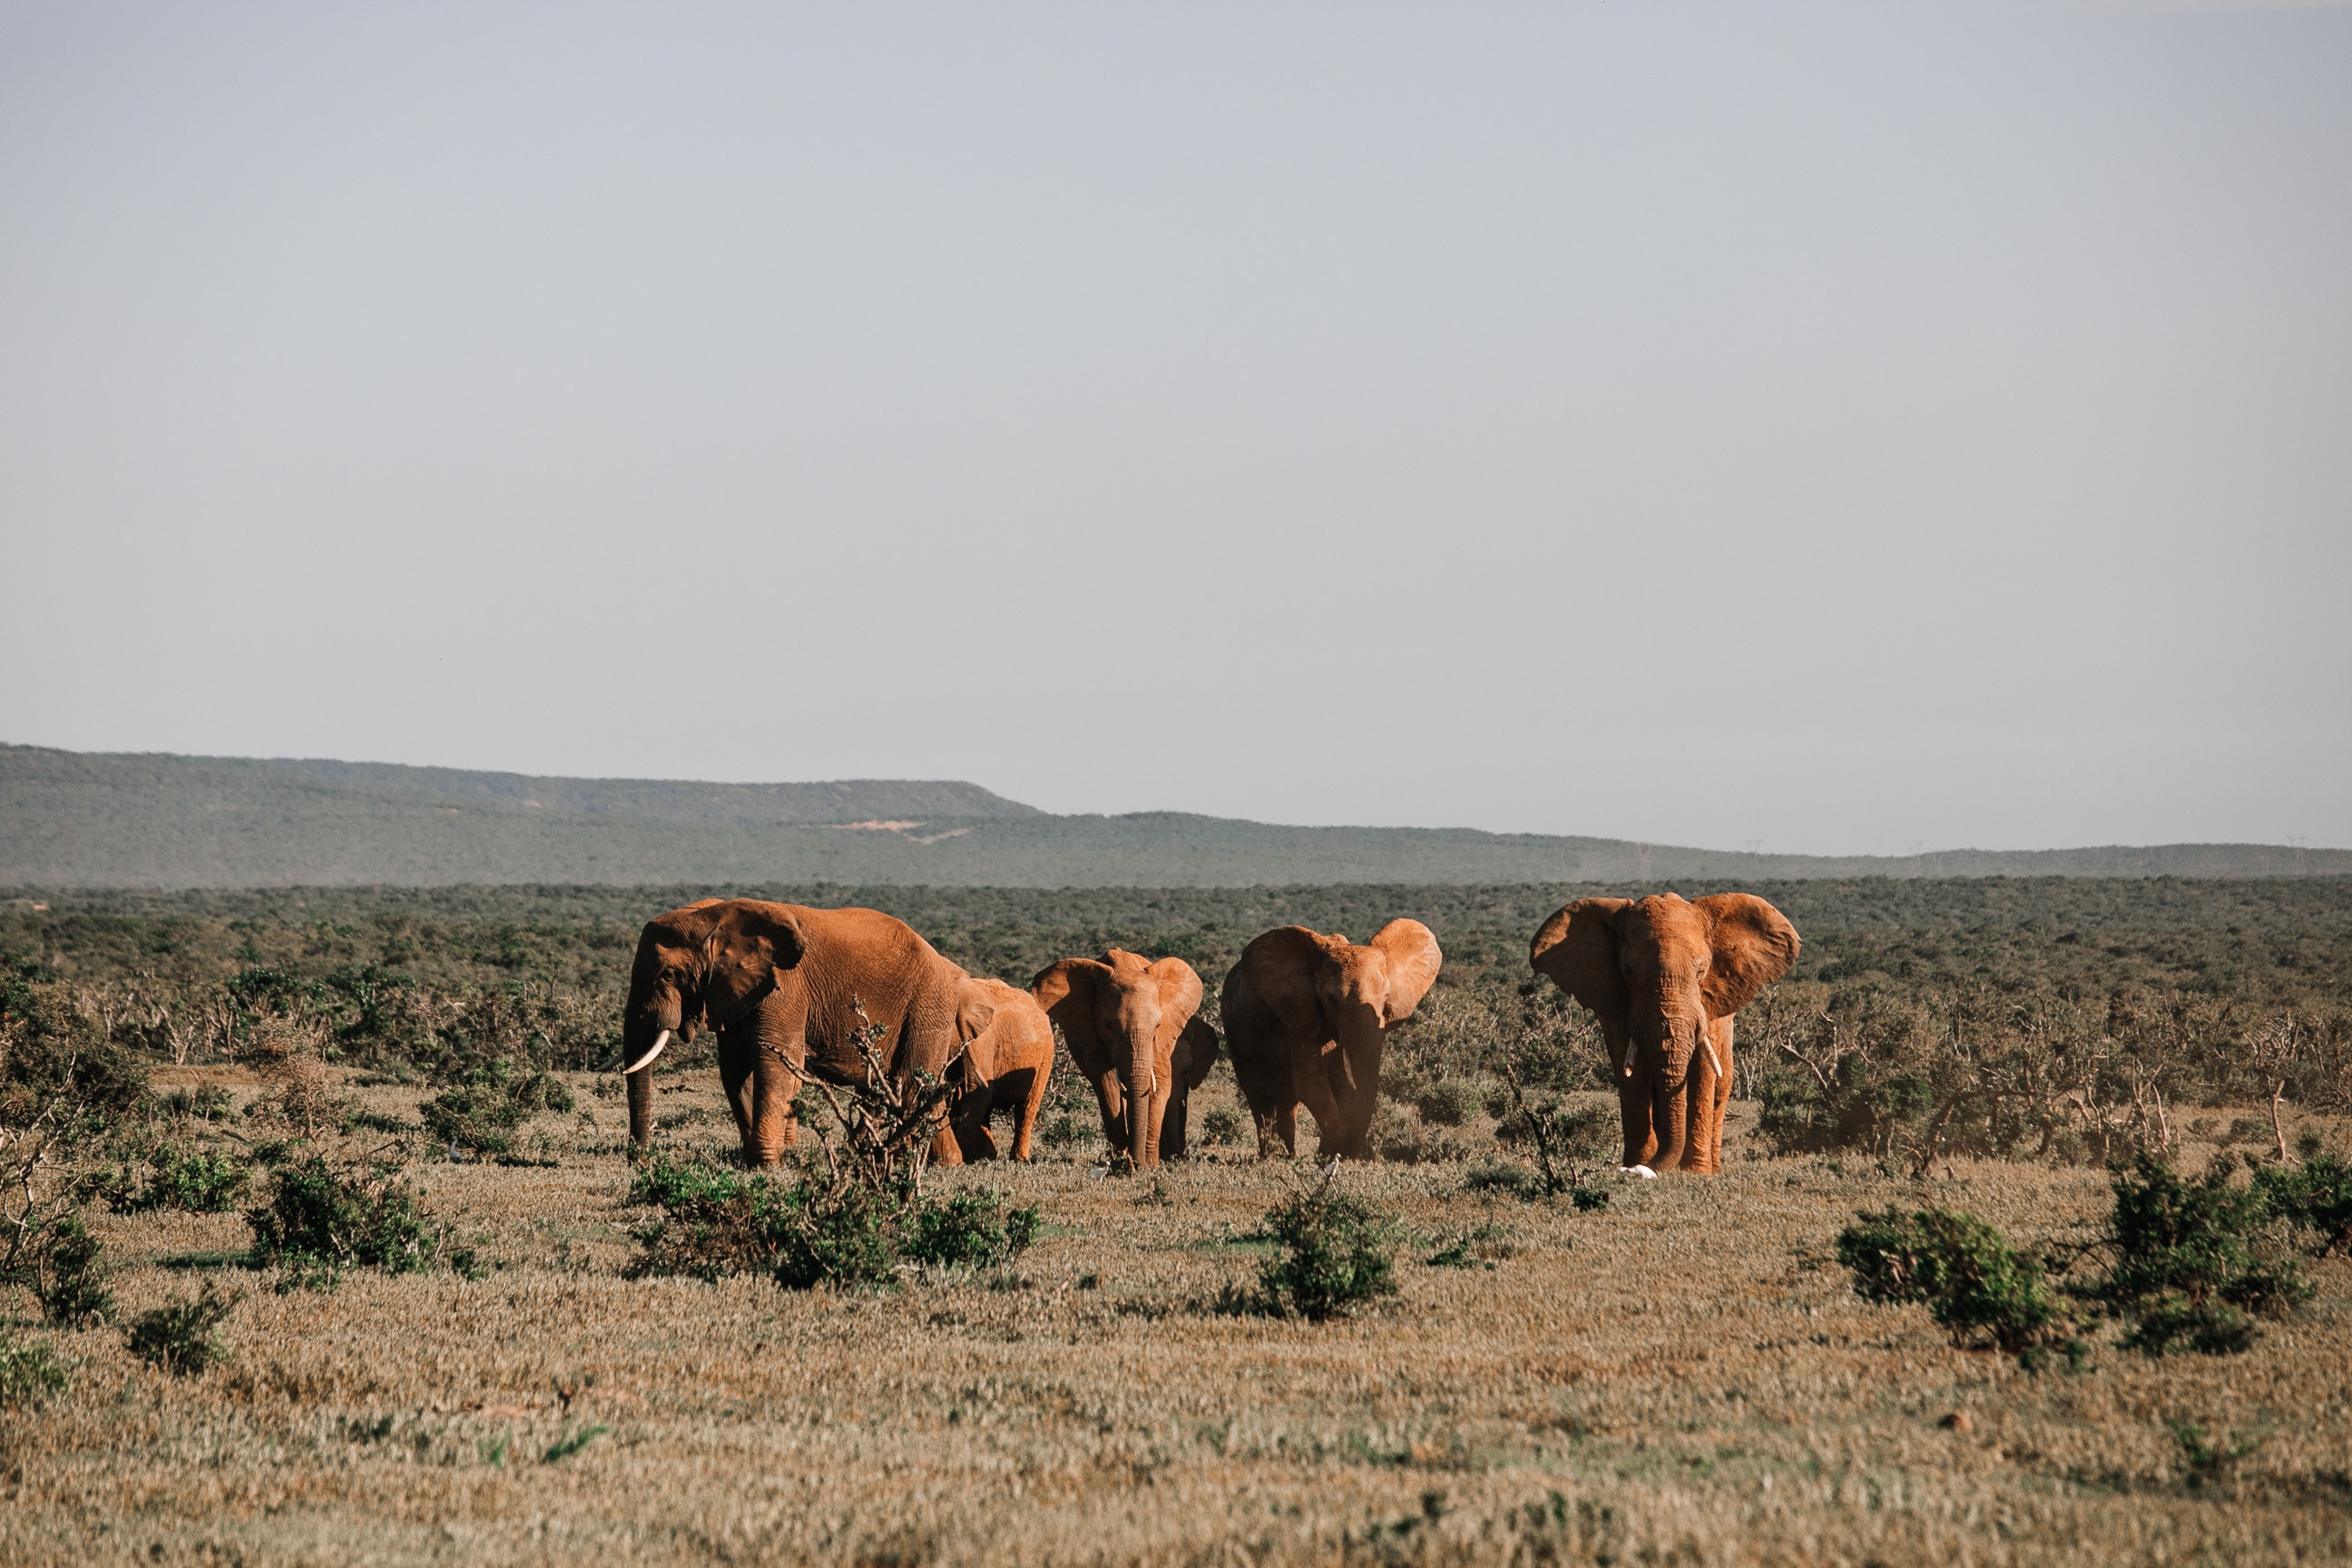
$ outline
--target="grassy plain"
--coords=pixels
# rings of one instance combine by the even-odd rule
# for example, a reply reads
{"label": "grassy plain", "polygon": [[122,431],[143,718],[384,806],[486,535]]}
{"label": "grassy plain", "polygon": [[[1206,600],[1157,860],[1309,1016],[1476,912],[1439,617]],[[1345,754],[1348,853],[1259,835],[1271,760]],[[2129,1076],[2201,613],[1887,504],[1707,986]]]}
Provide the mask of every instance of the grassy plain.
{"label": "grassy plain", "polygon": [[[627,1207],[620,1105],[575,1075],[576,1110],[528,1127],[557,1165],[422,1164],[427,1208],[491,1265],[484,1277],[351,1275],[337,1290],[272,1293],[273,1277],[224,1264],[247,1239],[237,1215],[96,1215],[124,1318],[216,1279],[239,1290],[225,1367],[174,1380],[131,1359],[118,1328],[49,1334],[75,1384],[45,1408],[0,1413],[0,1562],[23,1563],[706,1562],[886,1563],[2048,1563],[2345,1562],[2352,1542],[2352,1263],[2317,1265],[2317,1300],[2242,1357],[2150,1360],[2102,1344],[2086,1372],[2027,1374],[2003,1356],[1953,1350],[1921,1309],[1864,1306],[1830,1253],[1858,1207],[1931,1202],[1972,1209],[2029,1245],[2073,1233],[2106,1205],[2098,1170],[1955,1161],[1916,1184],[1855,1159],[1765,1158],[1739,1104],[1724,1177],[1621,1184],[1602,1212],[1468,1193],[1462,1162],[1349,1167],[1340,1185],[1393,1207],[1408,1230],[1398,1299],[1338,1322],[1221,1317],[1203,1310],[1221,1286],[1253,1277],[1258,1218],[1309,1172],[1248,1160],[1229,1144],[1141,1180],[1097,1177],[1082,1145],[1021,1166],[933,1173],[1042,1205],[1048,1231],[1007,1275],[909,1279],[883,1294],[790,1293],[758,1277],[711,1284],[622,1276],[646,1210]],[[688,1068],[660,1080],[666,1140],[718,1152],[732,1141],[711,1073]],[[421,1091],[337,1071],[335,1091],[376,1118],[411,1120]],[[162,1068],[157,1090],[214,1081],[255,1093],[237,1067]],[[1222,1070],[1197,1100],[1199,1122],[1234,1101]],[[1470,1268],[1423,1262],[1467,1235]]]}

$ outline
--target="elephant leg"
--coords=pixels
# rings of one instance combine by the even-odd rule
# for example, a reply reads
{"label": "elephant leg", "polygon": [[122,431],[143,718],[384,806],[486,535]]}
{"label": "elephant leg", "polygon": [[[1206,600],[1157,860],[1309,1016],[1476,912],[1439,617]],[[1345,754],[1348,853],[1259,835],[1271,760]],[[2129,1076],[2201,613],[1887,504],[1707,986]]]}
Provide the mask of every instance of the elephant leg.
{"label": "elephant leg", "polygon": [[803,1081],[793,1066],[795,1054],[777,1037],[783,1032],[764,1012],[757,1020],[750,1051],[751,1079],[749,1103],[741,1113],[746,1130],[743,1144],[746,1166],[754,1169],[771,1169],[781,1163],[784,1150],[795,1142],[796,1130],[793,1102]]}
{"label": "elephant leg", "polygon": [[1096,1082],[1098,1105],[1105,1140],[1114,1154],[1126,1149],[1129,1145],[1127,1115],[1130,1108],[1115,1070],[1107,1070]]}
{"label": "elephant leg", "polygon": [[1332,1089],[1322,1061],[1318,1056],[1312,1067],[1293,1071],[1299,1100],[1315,1120],[1318,1133],[1318,1159],[1347,1153],[1344,1144],[1346,1131],[1339,1100]]}
{"label": "elephant leg", "polygon": [[1044,1068],[1030,1071],[1028,1085],[1017,1106],[1013,1159],[1028,1163],[1033,1157],[1033,1136],[1048,1088],[1049,1072]]}
{"label": "elephant leg", "polygon": [[758,1042],[749,1031],[729,1030],[719,1034],[718,1051],[722,1086],[730,1104],[743,1148],[749,1152],[753,1143],[753,1106],[751,1091]]}
{"label": "elephant leg", "polygon": [[1621,1163],[1623,1167],[1648,1166],[1658,1153],[1650,1086],[1639,1079],[1621,1079],[1619,1085],[1623,1154]]}
{"label": "elephant leg", "polygon": [[1260,1159],[1268,1159],[1276,1157],[1296,1158],[1296,1119],[1297,1106],[1294,1101],[1265,1111],[1254,1111]]}
{"label": "elephant leg", "polygon": [[1689,1168],[1709,1173],[1720,1173],[1723,1125],[1735,1080],[1735,1067],[1732,1053],[1732,1018],[1728,1016],[1710,1021],[1707,1036],[1715,1056],[1701,1064],[1707,1079],[1701,1087],[1698,1109],[1702,1116],[1693,1145],[1701,1161]]}
{"label": "elephant leg", "polygon": [[1164,1161],[1181,1158],[1185,1152],[1188,1096],[1180,1088],[1171,1091],[1162,1117],[1159,1149],[1160,1158]]}

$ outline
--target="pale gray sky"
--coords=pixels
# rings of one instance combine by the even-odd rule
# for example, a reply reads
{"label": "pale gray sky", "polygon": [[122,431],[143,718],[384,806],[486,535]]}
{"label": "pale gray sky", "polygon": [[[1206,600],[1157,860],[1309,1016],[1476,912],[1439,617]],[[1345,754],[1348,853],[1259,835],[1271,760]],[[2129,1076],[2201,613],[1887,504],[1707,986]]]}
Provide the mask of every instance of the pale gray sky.
{"label": "pale gray sky", "polygon": [[91,749],[313,755],[566,773],[727,778],[958,777],[1057,811],[1180,808],[1280,821],[1471,826],[1822,852],[2233,838],[2352,844],[2352,11],[1868,4],[638,6],[0,5],[0,739]]}

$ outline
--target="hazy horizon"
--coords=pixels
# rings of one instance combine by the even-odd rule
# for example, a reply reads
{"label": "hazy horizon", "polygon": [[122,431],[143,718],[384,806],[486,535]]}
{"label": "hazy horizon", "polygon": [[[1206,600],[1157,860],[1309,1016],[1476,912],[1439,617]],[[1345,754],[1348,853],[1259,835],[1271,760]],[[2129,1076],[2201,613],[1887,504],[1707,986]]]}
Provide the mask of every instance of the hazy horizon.
{"label": "hazy horizon", "polygon": [[953,778],[1058,814],[1180,810],[1277,824],[1456,826],[1819,855],[2205,842],[2352,844],[2352,644],[2342,632],[2352,561],[2352,9],[2023,5],[818,9],[52,7],[0,2],[0,524],[14,591],[0,675],[0,738],[76,750],[375,761],[559,776],[748,782]]}

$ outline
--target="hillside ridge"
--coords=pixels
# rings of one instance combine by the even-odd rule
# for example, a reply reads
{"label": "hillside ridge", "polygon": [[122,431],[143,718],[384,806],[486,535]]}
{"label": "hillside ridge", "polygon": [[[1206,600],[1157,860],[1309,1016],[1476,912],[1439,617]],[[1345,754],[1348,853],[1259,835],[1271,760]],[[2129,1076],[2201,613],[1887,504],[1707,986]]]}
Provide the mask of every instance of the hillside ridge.
{"label": "hillside ridge", "polygon": [[2251,845],[2112,846],[2043,851],[1949,850],[1906,857],[1815,856],[1726,851],[1591,837],[1445,828],[1284,826],[1176,812],[1053,816],[966,782],[888,780],[766,784],[572,779],[378,763],[81,752],[0,742],[0,887],[158,889],[565,883],[590,885],[842,883],[1018,887],[1235,887],[1349,883],[1460,884],[1995,876],[2258,878],[2352,874],[2352,851]]}

